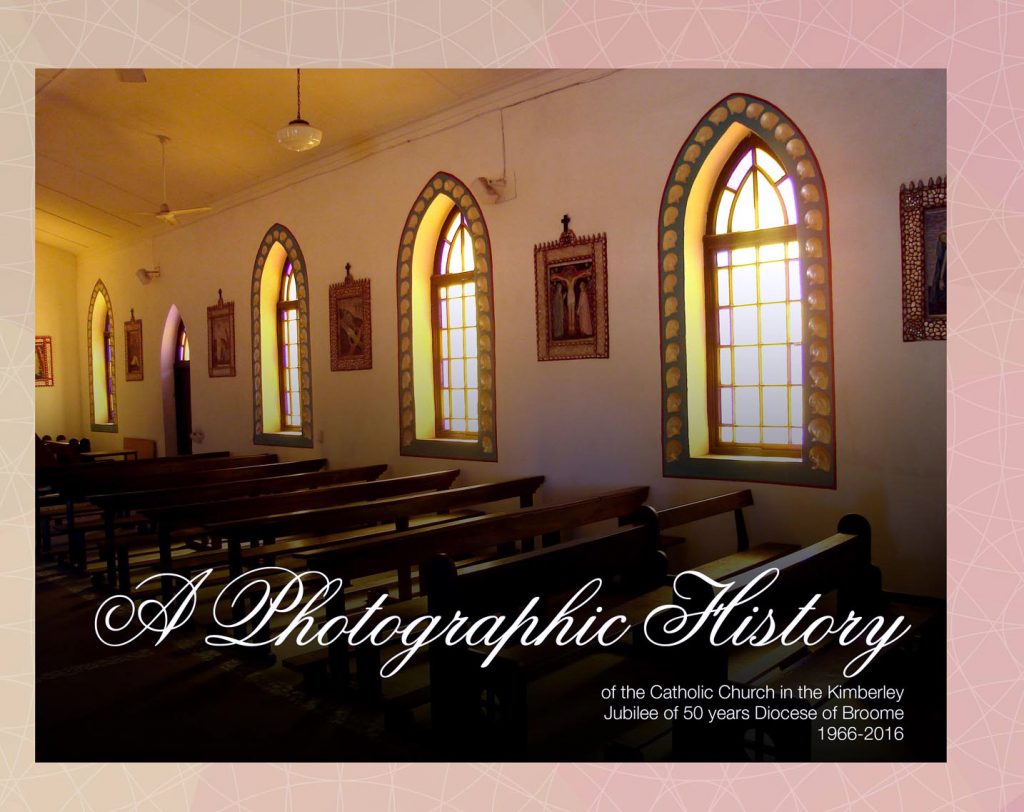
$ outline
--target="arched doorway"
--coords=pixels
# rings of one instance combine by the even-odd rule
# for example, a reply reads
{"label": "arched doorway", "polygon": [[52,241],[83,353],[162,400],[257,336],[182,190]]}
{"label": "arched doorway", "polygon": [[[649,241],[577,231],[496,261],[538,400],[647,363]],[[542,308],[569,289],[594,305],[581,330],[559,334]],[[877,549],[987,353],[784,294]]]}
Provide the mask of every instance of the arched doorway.
{"label": "arched doorway", "polygon": [[174,349],[173,379],[175,411],[175,428],[176,450],[179,455],[192,453],[191,391],[190,386],[190,351],[188,335],[183,320],[179,318]]}

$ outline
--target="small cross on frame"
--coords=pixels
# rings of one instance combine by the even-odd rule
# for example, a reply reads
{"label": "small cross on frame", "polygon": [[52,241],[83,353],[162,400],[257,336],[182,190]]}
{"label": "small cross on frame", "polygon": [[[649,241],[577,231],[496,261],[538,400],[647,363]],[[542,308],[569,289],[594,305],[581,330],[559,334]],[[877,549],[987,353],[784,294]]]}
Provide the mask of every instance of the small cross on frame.
{"label": "small cross on frame", "polygon": [[559,241],[562,244],[571,244],[576,240],[575,235],[569,226],[571,219],[567,213],[560,219],[564,230],[560,236]]}

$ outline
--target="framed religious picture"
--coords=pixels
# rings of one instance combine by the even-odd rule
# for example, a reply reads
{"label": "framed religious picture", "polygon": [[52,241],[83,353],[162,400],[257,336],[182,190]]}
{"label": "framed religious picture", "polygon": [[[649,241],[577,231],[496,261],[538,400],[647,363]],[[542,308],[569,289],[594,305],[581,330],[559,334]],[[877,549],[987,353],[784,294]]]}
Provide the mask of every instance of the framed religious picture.
{"label": "framed religious picture", "polygon": [[372,369],[372,347],[370,279],[357,280],[352,277],[350,264],[345,264],[346,276],[344,282],[334,284],[329,287],[331,363],[332,371]]}
{"label": "framed religious picture", "polygon": [[535,254],[538,360],[545,361],[609,357],[608,305],[607,298],[607,243],[605,234],[577,237],[569,227],[570,217],[566,215],[562,218],[563,232],[557,241],[535,245]]}
{"label": "framed religious picture", "polygon": [[234,304],[230,302],[224,303],[222,295],[222,290],[218,289],[218,303],[207,308],[208,314],[208,368],[210,377],[232,377],[236,376],[235,353]]}
{"label": "framed religious picture", "polygon": [[946,181],[944,177],[929,180],[926,185],[923,181],[900,185],[900,204],[902,265],[903,341],[945,340],[947,335],[947,242]]}
{"label": "framed religious picture", "polygon": [[126,368],[125,375],[126,381],[139,381],[144,380],[142,321],[134,318],[134,309],[131,309],[131,320],[124,322],[125,336],[125,348]]}
{"label": "framed religious picture", "polygon": [[52,336],[35,336],[35,387],[54,387],[52,347]]}

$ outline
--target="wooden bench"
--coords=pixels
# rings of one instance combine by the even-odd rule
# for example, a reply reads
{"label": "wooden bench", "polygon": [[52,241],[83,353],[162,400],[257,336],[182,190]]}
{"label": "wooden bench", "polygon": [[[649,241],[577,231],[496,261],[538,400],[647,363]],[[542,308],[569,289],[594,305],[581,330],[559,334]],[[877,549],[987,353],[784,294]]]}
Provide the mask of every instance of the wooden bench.
{"label": "wooden bench", "polygon": [[[557,545],[572,530],[601,522],[627,519],[641,508],[648,494],[648,487],[634,487],[606,493],[565,504],[521,509],[517,511],[472,517],[445,524],[354,541],[326,549],[300,554],[310,568],[350,585],[354,579],[389,572],[398,574],[400,604],[389,606],[389,613],[403,613],[411,619],[427,612],[426,598],[412,598],[411,568],[419,566],[422,576],[426,564],[436,555],[445,554],[454,559],[493,554],[517,543],[521,549],[532,549],[535,538],[540,537],[544,546]],[[326,658],[319,652],[310,652],[296,659],[303,667],[320,668],[327,666],[336,682],[347,683],[350,673],[348,645],[340,641],[329,646]],[[357,672],[360,690],[367,696],[380,695],[379,650],[367,644],[358,649],[359,666]],[[340,591],[326,606],[328,619],[346,612],[345,591]],[[418,689],[412,694],[425,699],[424,690]],[[421,590],[429,592],[429,586],[421,581]],[[400,702],[407,704],[411,701],[404,697]]]}
{"label": "wooden bench", "polygon": [[[141,510],[155,525],[155,540],[159,550],[159,567],[161,572],[189,572],[209,566],[228,564],[233,575],[241,571],[240,546],[252,525],[258,525],[266,518],[316,509],[329,505],[335,508],[355,502],[386,499],[406,494],[448,489],[459,475],[458,468],[431,473],[381,480],[326,486],[312,490],[263,495],[259,498],[246,497],[223,501],[165,505]],[[228,550],[171,559],[172,544],[176,541],[187,540],[197,535],[217,537],[218,541],[224,536],[223,526],[227,528]],[[128,589],[128,552],[133,540],[120,538],[113,543],[119,560],[118,570],[122,590]],[[169,581],[164,581],[164,596],[168,597]]]}
{"label": "wooden bench", "polygon": [[[102,539],[108,574],[108,586],[116,583],[123,592],[129,589],[129,550],[136,547],[161,545],[162,560],[169,560],[169,533],[180,528],[199,526],[208,521],[260,514],[291,506],[330,504],[340,488],[350,483],[366,484],[373,481],[386,469],[386,465],[361,466],[355,468],[321,471],[309,471],[325,459],[203,473],[190,478],[190,482],[208,482],[184,487],[162,488],[92,496],[92,500],[103,508],[106,522]],[[152,533],[117,533],[110,515],[129,510],[138,511],[154,528]]]}
{"label": "wooden bench", "polygon": [[[297,555],[302,559],[316,551],[328,556],[331,551],[368,541],[352,534],[352,529],[369,528],[360,535],[380,534],[383,540],[419,531],[409,529],[414,517],[430,517],[431,524],[453,522],[465,516],[453,512],[509,499],[517,499],[521,505],[531,503],[544,478],[535,476],[419,494],[386,498],[329,508],[309,509],[268,516],[250,516],[234,520],[206,524],[206,532],[227,542],[227,552],[216,550],[174,560],[172,572],[188,572],[227,564],[231,575],[238,575],[249,562],[271,560],[283,554]],[[408,567],[395,565],[399,572],[400,595],[412,596]],[[242,544],[249,541],[250,548],[243,551]],[[285,541],[278,541],[283,537],[295,537]],[[453,472],[440,472],[447,476]]]}
{"label": "wooden bench", "polygon": [[[814,596],[835,592],[836,607],[831,613],[842,619],[852,610],[861,616],[884,616],[888,621],[898,614],[911,617],[911,625],[920,631],[943,614],[934,607],[887,606],[881,587],[881,572],[871,564],[871,536],[869,522],[857,514],[842,517],[835,535],[729,579],[732,593],[741,590],[770,568],[778,569],[778,579],[756,600],[761,613],[771,609],[783,618]],[[702,634],[679,646],[656,648],[649,641],[660,636],[655,628],[649,637],[638,628],[634,640],[665,684],[758,686],[786,684],[819,687],[848,684],[852,681],[843,675],[843,667],[863,649],[857,644],[845,647],[831,641],[812,651],[801,645],[757,647],[711,646]],[[812,724],[809,720],[757,721],[752,718],[714,723],[687,721],[640,725],[632,734],[618,738],[608,750],[608,758],[628,760],[640,757],[644,751],[658,752],[675,760],[740,760],[768,755],[777,760],[808,760],[811,754]],[[713,599],[712,589],[695,581],[686,585],[689,612]],[[869,666],[875,674],[902,646],[885,649]],[[800,699],[784,700],[776,698],[767,704],[792,708],[809,708],[814,704]],[[750,709],[761,700],[730,701],[728,706]],[[941,645],[935,659],[937,668],[942,666]],[[872,676],[862,674],[857,681],[870,680]]]}
{"label": "wooden bench", "polygon": [[[154,465],[166,459],[97,465],[94,471],[70,471],[53,484],[65,500],[65,528],[69,541],[69,557],[76,568],[84,571],[85,561],[80,535],[76,533],[75,504],[81,502],[88,502],[93,495],[131,489],[169,487],[190,482],[210,483],[237,480],[277,474],[295,473],[322,467],[324,461],[302,461],[295,463],[276,463],[277,457],[271,454],[189,460],[176,457],[174,464]],[[270,465],[281,465],[287,467],[270,469]]]}
{"label": "wooden bench", "polygon": [[[731,577],[797,550],[796,544],[766,544],[751,548],[741,509],[754,504],[749,491],[740,491],[658,511],[646,506],[629,519],[642,525],[621,534],[575,541],[531,553],[456,571],[445,557],[431,563],[444,574],[441,586],[430,577],[431,596],[440,610],[453,611],[446,603],[455,600],[457,609],[473,616],[501,613],[535,595],[546,598],[558,595],[559,603],[595,576],[606,580],[600,603],[606,614],[623,614],[631,624],[640,622],[652,608],[672,601],[671,588],[651,575],[657,570],[651,562],[641,567],[638,561],[653,561],[653,551],[666,548],[665,531],[725,513],[734,512],[737,531],[736,552],[697,568],[712,578]],[[439,652],[445,665],[431,671],[432,689],[437,689],[436,675],[458,674],[439,695],[448,702],[463,724],[486,711],[490,716],[487,726],[495,757],[521,757],[525,751],[528,719],[527,694],[530,683],[586,656],[588,648],[545,643],[538,646],[509,646],[485,670],[480,667],[491,652],[474,648],[459,653]],[[441,709],[442,722],[434,728],[451,731],[461,727],[450,710]],[[487,696],[487,708],[470,708],[457,697],[476,698]],[[482,731],[479,727],[459,735],[479,743]],[[614,576],[627,588],[609,588],[608,580]],[[434,597],[437,585],[444,591]],[[673,536],[671,544],[681,541]]]}

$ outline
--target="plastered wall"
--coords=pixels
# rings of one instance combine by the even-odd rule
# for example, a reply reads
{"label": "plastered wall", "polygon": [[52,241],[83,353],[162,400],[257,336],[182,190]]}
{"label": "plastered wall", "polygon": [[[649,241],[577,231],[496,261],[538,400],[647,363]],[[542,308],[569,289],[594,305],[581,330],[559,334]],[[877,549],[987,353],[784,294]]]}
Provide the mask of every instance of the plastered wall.
{"label": "plastered wall", "polygon": [[[769,98],[800,126],[821,163],[830,203],[835,332],[838,478],[836,491],[752,484],[756,503],[748,518],[755,541],[812,542],[830,534],[842,513],[863,512],[874,525],[874,556],[889,589],[942,595],[945,551],[945,343],[901,341],[899,183],[945,174],[945,78],[940,71],[625,71],[509,108],[504,113],[509,170],[516,175],[517,198],[484,209],[493,251],[496,340],[498,463],[461,463],[466,482],[543,472],[547,501],[614,486],[649,484],[658,507],[736,488],[732,483],[661,478],[656,218],[664,182],[681,143],[708,108],[733,91]],[[466,180],[501,173],[501,135],[496,111],[248,202],[147,242],[79,259],[73,334],[83,369],[86,311],[92,287],[102,277],[111,295],[117,327],[119,435],[94,435],[95,447],[119,446],[124,436],[153,437],[165,452],[165,412],[159,352],[170,307],[180,310],[191,339],[193,426],[206,434],[197,450],[252,450],[252,385],[249,299],[252,265],[261,237],[274,221],[288,225],[306,253],[310,291],[315,449],[275,449],[284,457],[324,455],[336,466],[385,461],[397,475],[448,464],[398,455],[395,255],[405,216],[423,184],[440,169]],[[610,359],[537,363],[533,245],[557,237],[566,211],[577,234],[608,232]],[[373,370],[330,372],[328,286],[343,279],[345,263],[372,282]],[[236,307],[237,378],[207,377],[206,307],[216,302],[218,287]],[[144,323],[145,381],[124,382],[123,325],[131,307]],[[694,530],[683,552],[684,562],[728,551],[728,521]],[[84,371],[58,407],[88,426],[87,378]],[[40,252],[37,293],[40,324],[56,309],[46,252]],[[159,264],[164,275],[146,287],[139,284],[134,271]],[[59,414],[52,399],[39,399],[39,425]]]}

